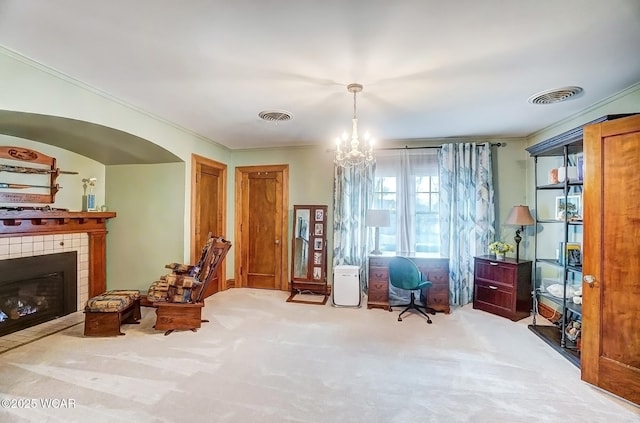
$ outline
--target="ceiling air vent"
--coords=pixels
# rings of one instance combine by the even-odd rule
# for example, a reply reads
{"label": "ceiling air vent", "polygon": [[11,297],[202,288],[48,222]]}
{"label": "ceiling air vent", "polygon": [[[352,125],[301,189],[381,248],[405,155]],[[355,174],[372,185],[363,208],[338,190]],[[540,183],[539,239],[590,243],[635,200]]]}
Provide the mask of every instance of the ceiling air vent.
{"label": "ceiling air vent", "polygon": [[274,122],[278,122],[287,121],[292,119],[291,113],[281,110],[269,110],[260,112],[258,116],[262,119],[266,121]]}
{"label": "ceiling air vent", "polygon": [[528,99],[529,102],[535,104],[551,104],[561,102],[577,96],[583,92],[583,89],[580,87],[574,86],[550,90],[539,93],[532,96]]}

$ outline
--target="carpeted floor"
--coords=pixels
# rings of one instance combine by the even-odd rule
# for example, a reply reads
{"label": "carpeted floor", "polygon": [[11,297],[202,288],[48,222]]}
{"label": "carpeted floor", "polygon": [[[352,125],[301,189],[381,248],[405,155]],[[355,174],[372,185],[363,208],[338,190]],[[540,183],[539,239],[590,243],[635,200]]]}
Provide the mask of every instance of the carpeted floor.
{"label": "carpeted floor", "polygon": [[640,409],[580,382],[579,370],[527,330],[528,318],[517,323],[467,307],[434,316],[432,326],[414,314],[397,323],[396,312],[287,303],[285,292],[244,289],[231,289],[209,298],[202,313],[210,320],[197,332],[176,332],[168,336],[154,330],[155,310],[144,308],[142,324],[123,326],[126,336],[111,338],[84,338],[82,324],[0,354],[0,422],[422,422],[640,422]]}

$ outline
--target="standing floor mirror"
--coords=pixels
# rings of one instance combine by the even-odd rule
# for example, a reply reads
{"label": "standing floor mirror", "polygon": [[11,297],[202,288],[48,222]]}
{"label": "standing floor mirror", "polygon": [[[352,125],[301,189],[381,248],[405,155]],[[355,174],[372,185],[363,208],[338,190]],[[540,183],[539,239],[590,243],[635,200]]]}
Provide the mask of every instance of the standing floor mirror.
{"label": "standing floor mirror", "polygon": [[[291,294],[286,301],[313,304],[326,304],[329,294],[329,290],[327,282],[327,247],[326,242],[327,206],[319,205],[294,205],[293,222],[293,232],[291,248],[292,253],[291,272]],[[311,300],[312,296],[320,296],[317,301]]]}

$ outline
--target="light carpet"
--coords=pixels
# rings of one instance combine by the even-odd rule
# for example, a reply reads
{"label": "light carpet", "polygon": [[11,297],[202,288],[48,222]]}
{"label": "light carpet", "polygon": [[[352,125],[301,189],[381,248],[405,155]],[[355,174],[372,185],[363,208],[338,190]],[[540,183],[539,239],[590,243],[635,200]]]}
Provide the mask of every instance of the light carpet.
{"label": "light carpet", "polygon": [[516,323],[466,306],[447,315],[437,314],[429,326],[419,315],[410,315],[398,323],[397,312],[289,303],[285,292],[233,288],[207,299],[202,316],[211,320],[196,332],[175,332],[167,336],[153,329],[155,310],[144,309],[141,325],[124,325],[125,336],[106,338],[84,338],[81,324],[0,355],[0,422],[406,422],[640,422],[640,409],[581,382],[578,369],[527,330],[528,319]]}

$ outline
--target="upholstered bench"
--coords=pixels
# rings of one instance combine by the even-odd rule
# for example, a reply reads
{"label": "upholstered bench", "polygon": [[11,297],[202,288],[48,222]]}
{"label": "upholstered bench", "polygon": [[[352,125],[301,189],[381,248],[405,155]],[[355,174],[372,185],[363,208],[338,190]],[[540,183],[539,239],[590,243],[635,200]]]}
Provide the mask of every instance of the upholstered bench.
{"label": "upholstered bench", "polygon": [[140,304],[140,292],[136,290],[111,290],[88,300],[84,311],[85,315],[85,319],[84,336],[108,336],[125,335],[120,330],[121,324],[138,324],[141,317]]}

